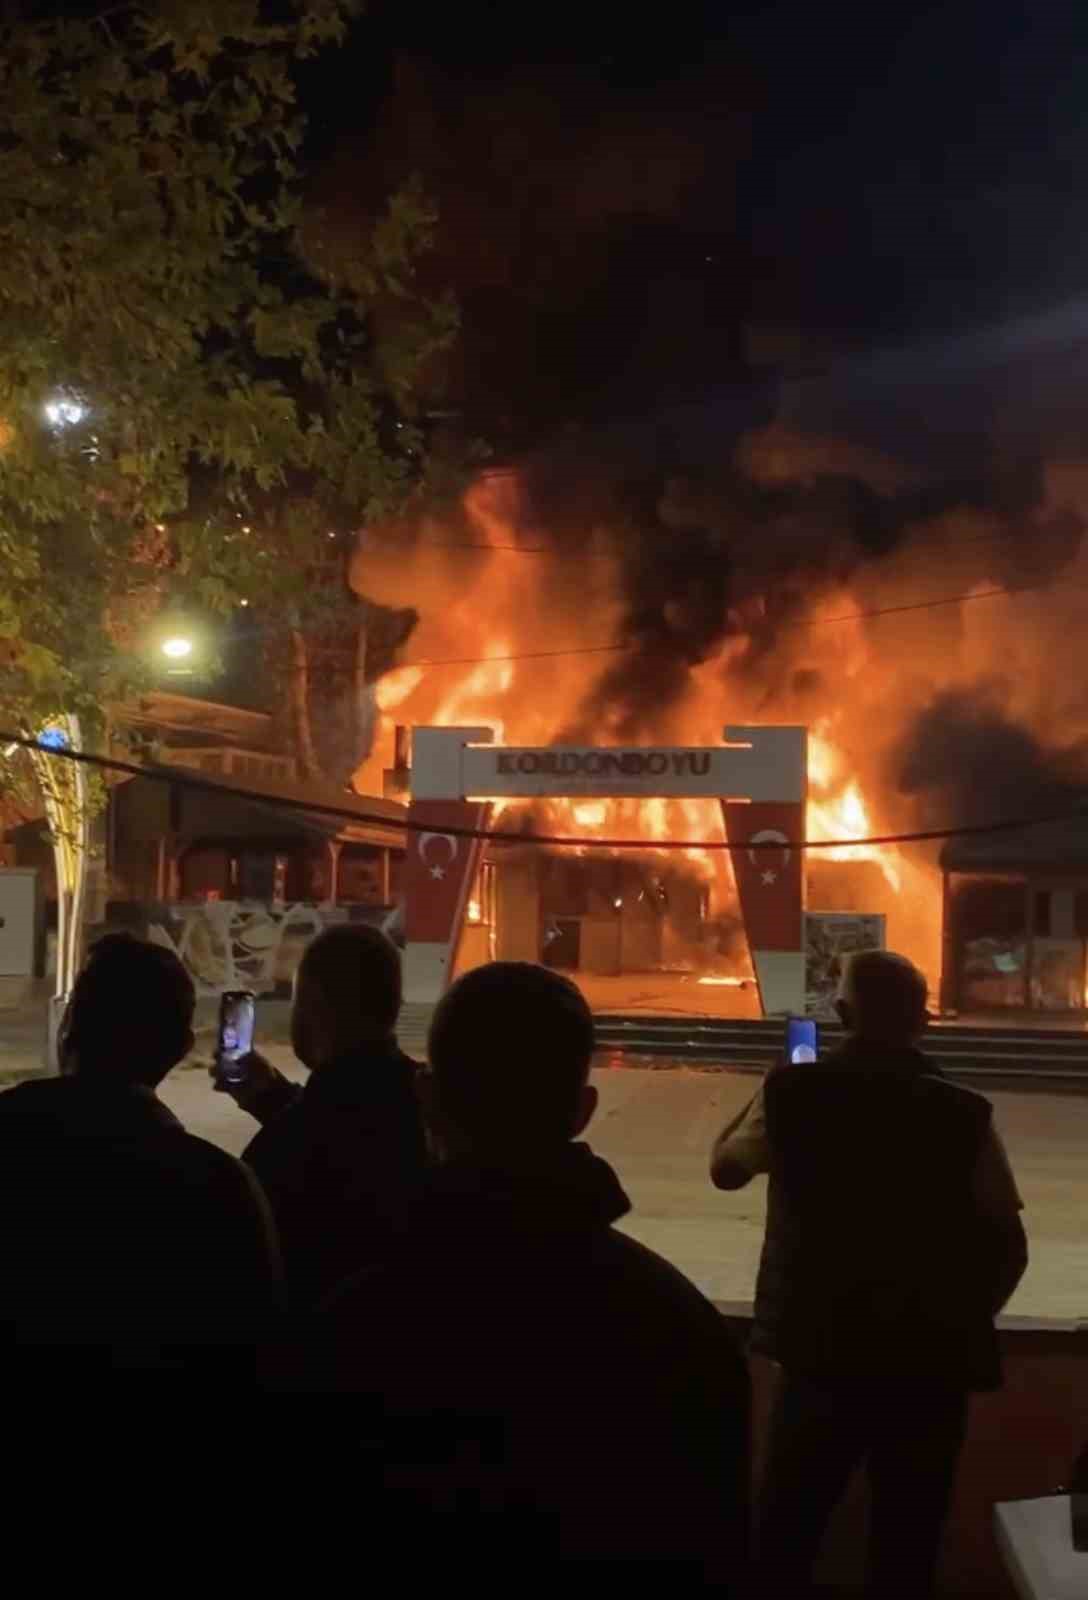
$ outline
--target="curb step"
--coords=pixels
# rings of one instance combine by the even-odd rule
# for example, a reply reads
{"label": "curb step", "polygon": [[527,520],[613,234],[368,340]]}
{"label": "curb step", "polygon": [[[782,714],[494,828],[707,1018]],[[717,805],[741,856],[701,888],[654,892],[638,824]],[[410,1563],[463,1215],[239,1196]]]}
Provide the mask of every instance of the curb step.
{"label": "curb step", "polygon": [[[954,1076],[1004,1078],[1026,1082],[1044,1080],[1088,1086],[1088,1034],[1080,1031],[980,1027],[945,1023],[927,1029],[921,1046]],[[702,1065],[761,1067],[777,1059],[781,1051],[783,1024],[774,1020],[751,1020],[601,1013],[595,1017],[598,1048],[647,1057],[669,1057]],[[841,1026],[821,1024],[821,1036],[825,1047],[833,1047],[844,1038]]]}
{"label": "curb step", "polygon": [[[708,1017],[602,1012],[595,1015],[598,1049],[647,1059],[660,1058],[707,1067],[762,1069],[778,1058],[782,1047],[782,1022],[778,1020],[719,1019]],[[928,1029],[921,1046],[954,1077],[981,1077],[1026,1083],[1051,1083],[1088,1088],[1088,1032],[943,1023]],[[434,1007],[425,1003],[405,1003],[397,1030],[400,1045],[409,1055],[425,1059],[428,1033]],[[821,1024],[821,1040],[828,1049],[842,1041],[844,1031],[836,1024]]]}

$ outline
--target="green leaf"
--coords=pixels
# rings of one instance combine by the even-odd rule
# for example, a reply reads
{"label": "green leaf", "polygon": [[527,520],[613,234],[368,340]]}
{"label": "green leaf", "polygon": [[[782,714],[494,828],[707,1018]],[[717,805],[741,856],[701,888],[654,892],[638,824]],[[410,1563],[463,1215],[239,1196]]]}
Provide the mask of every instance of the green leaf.
{"label": "green leaf", "polygon": [[[349,0],[284,0],[272,22],[262,0],[156,0],[154,7],[108,8],[97,17],[6,23],[0,68],[0,712],[27,726],[70,713],[93,725],[109,697],[131,692],[145,674],[158,610],[169,603],[207,621],[210,638],[243,593],[257,614],[344,619],[344,563],[327,531],[357,528],[376,508],[397,509],[431,474],[421,429],[391,425],[423,414],[434,358],[455,335],[456,315],[445,298],[426,299],[415,287],[415,265],[434,235],[435,209],[415,180],[394,193],[373,225],[349,240],[301,208],[302,177],[296,158],[304,130],[295,97],[292,59],[337,45],[357,7]],[[79,422],[51,428],[42,417],[58,393],[85,407]]]}

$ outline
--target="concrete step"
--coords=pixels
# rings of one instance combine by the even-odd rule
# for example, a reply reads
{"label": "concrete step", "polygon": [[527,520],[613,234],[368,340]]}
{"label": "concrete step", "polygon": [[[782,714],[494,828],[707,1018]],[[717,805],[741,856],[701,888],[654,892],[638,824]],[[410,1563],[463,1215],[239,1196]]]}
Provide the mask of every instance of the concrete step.
{"label": "concrete step", "polygon": [[[942,1022],[928,1029],[921,1046],[955,1077],[1034,1082],[1088,1087],[1088,1031],[990,1027]],[[752,1020],[606,1012],[595,1014],[598,1049],[642,1058],[693,1062],[703,1067],[730,1066],[766,1067],[779,1058],[783,1041],[782,1020]],[[397,1032],[402,1049],[418,1059],[425,1059],[433,1005],[414,1002],[403,1006]],[[833,1049],[845,1037],[839,1025],[821,1023],[822,1049]]]}
{"label": "concrete step", "polygon": [[[1077,1030],[1014,1029],[938,1024],[928,1029],[921,1046],[954,1076],[1082,1083],[1088,1089],[1088,1034]],[[603,1013],[595,1017],[599,1048],[646,1057],[665,1057],[707,1064],[765,1066],[779,1058],[783,1040],[782,1021],[701,1018]],[[834,1048],[843,1038],[843,1030],[835,1025],[820,1025],[823,1049]]]}

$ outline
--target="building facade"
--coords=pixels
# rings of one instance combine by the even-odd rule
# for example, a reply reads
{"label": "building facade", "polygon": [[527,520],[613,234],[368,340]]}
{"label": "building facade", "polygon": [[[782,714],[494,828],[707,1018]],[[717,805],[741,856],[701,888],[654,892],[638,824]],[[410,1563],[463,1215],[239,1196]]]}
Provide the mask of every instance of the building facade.
{"label": "building facade", "polygon": [[987,835],[966,836],[948,841],[942,854],[944,882],[942,1009],[949,1012],[1013,1012],[1074,1018],[1085,1010],[1088,979],[1088,816]]}

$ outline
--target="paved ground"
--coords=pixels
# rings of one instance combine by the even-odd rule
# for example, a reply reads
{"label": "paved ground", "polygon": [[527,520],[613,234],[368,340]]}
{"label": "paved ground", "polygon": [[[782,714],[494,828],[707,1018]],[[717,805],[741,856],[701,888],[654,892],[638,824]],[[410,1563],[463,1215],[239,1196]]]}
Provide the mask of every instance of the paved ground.
{"label": "paved ground", "polygon": [[[764,1218],[766,1180],[757,1180],[741,1193],[718,1194],[706,1178],[707,1152],[717,1130],[752,1095],[755,1079],[742,1073],[644,1070],[617,1067],[596,1073],[602,1105],[590,1133],[595,1148],[615,1165],[634,1203],[627,1231],[673,1260],[716,1300],[746,1300],[751,1298]],[[1008,1311],[1027,1317],[1088,1319],[1088,1253],[1083,1244],[1088,1213],[1088,1098],[1022,1092],[993,1095],[999,1125],[1008,1145],[1024,1198],[1033,1254],[1030,1270]],[[240,1151],[255,1126],[195,1070],[174,1073],[163,1094],[189,1127],[234,1152]],[[283,1069],[298,1072],[288,1049],[272,1045],[269,1052]]]}
{"label": "paved ground", "polygon": [[[612,1068],[597,1073],[602,1105],[592,1129],[592,1142],[618,1169],[634,1204],[627,1230],[676,1262],[717,1300],[748,1300],[752,1292],[764,1217],[766,1181],[760,1179],[738,1194],[718,1194],[706,1179],[707,1152],[717,1130],[751,1096],[755,1080],[744,1072]],[[1088,1208],[1088,1097],[1020,1091],[991,1094],[1025,1201],[1033,1254],[1028,1273],[1009,1310],[1023,1316],[1088,1319],[1088,1250],[1084,1246]],[[223,1096],[214,1094],[203,1073],[189,1068],[174,1073],[164,1093],[190,1127],[236,1153],[243,1147],[254,1125]],[[6,1010],[0,1013],[0,1084],[41,1068],[42,1013]],[[286,1044],[289,1004],[262,999],[258,1019],[263,1048],[287,1071],[298,1071]],[[423,1055],[428,1008],[406,1007],[401,1041],[412,1054]],[[209,1001],[200,1006],[201,1042],[210,1051],[215,1004]],[[614,1004],[612,995],[599,995],[597,1004]],[[642,1000],[661,1004],[656,990]],[[629,1006],[635,997],[628,990],[622,998]]]}

